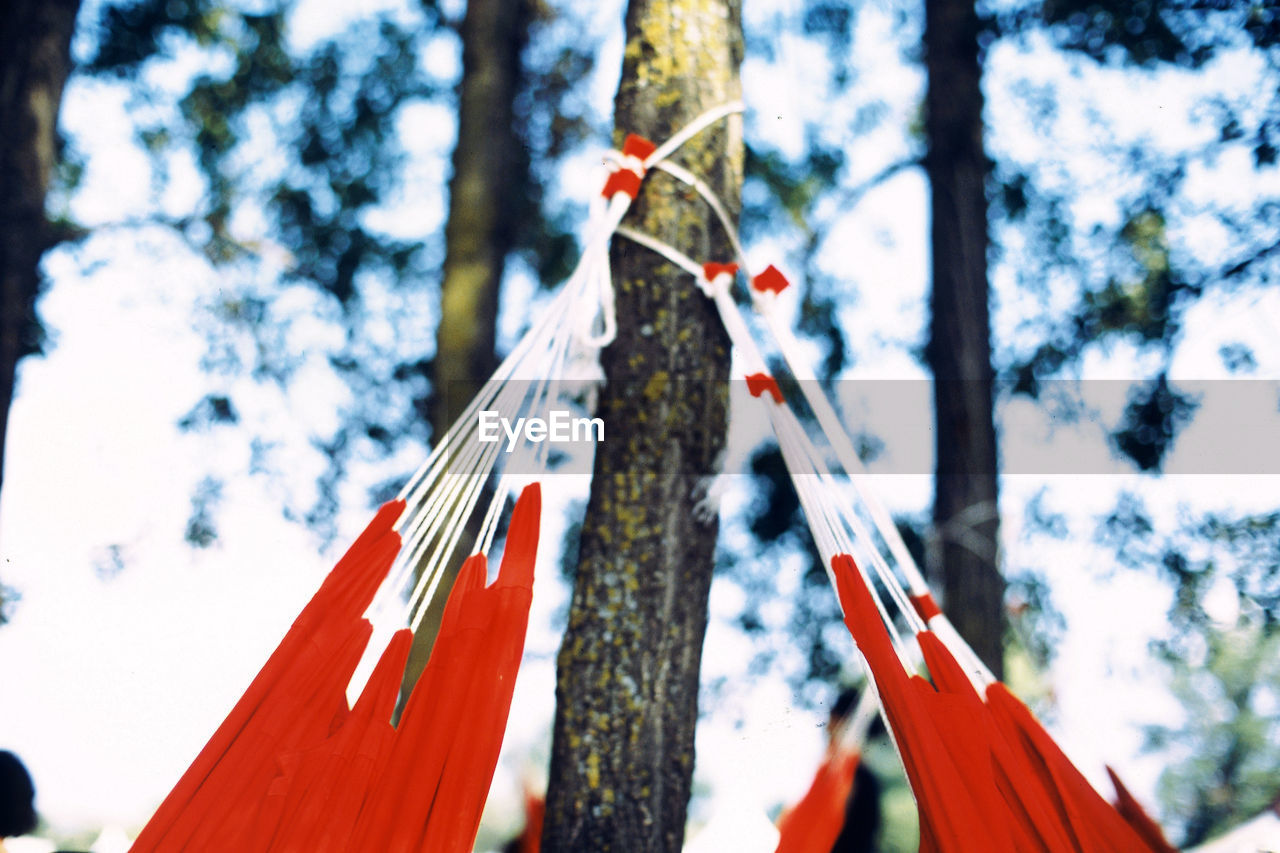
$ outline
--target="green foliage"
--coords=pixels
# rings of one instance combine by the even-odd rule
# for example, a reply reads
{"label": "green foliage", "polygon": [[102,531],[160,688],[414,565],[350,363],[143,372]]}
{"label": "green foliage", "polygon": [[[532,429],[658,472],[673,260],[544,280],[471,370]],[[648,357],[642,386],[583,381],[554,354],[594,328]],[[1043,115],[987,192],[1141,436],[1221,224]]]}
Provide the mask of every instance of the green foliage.
{"label": "green foliage", "polygon": [[1061,48],[1083,53],[1096,61],[1103,62],[1121,54],[1129,61],[1139,64],[1162,62],[1193,66],[1202,65],[1212,54],[1212,45],[1193,44],[1171,28],[1166,18],[1169,4],[1144,0],[1124,0],[1102,3],[1091,0],[1046,0],[1041,7],[1042,20]]}
{"label": "green foliage", "polygon": [[[745,606],[739,620],[739,627],[758,638],[776,629],[775,618],[765,614],[776,596],[777,563],[790,553],[800,551],[801,566],[799,582],[785,617],[785,630],[801,652],[801,670],[792,679],[802,696],[805,683],[829,685],[839,683],[848,666],[851,644],[837,603],[831,592],[825,564],[814,545],[780,451],[775,445],[760,449],[750,461],[757,494],[747,513],[747,525],[761,547],[760,559],[734,565],[732,577],[747,594]],[[763,667],[769,663],[770,647],[766,644],[755,665]]]}
{"label": "green foliage", "polygon": [[1100,64],[1125,63],[1147,68],[1162,64],[1199,69],[1229,47],[1244,43],[1260,50],[1268,50],[1280,42],[1280,15],[1270,3],[1200,2],[1196,0],[1043,0],[1000,10],[991,20],[993,33],[998,36],[1020,36],[1035,30],[1044,30],[1060,49],[1080,54]]}
{"label": "green foliage", "polygon": [[[420,282],[427,268],[423,244],[393,237],[370,224],[372,214],[394,201],[405,160],[397,125],[406,106],[444,97],[446,85],[423,72],[420,51],[436,34],[440,19],[428,7],[417,21],[369,18],[303,52],[292,48],[288,33],[290,2],[245,8],[204,0],[170,2],[143,0],[102,7],[95,52],[81,71],[125,80],[143,102],[162,101],[166,93],[152,90],[148,70],[197,51],[203,62],[170,110],[144,111],[136,132],[163,185],[165,159],[180,150],[192,153],[207,189],[195,209],[174,224],[227,281],[245,282],[225,289],[202,322],[211,345],[204,366],[229,381],[243,372],[285,388],[307,356],[290,341],[289,327],[298,317],[279,300],[301,286],[318,294],[306,313],[344,327],[344,346],[330,354],[331,363],[356,387],[367,390],[425,358],[421,349],[379,346],[362,303],[366,281],[393,288]],[[319,502],[307,515],[319,521],[330,517],[353,435],[368,435],[368,452],[388,449],[375,436],[393,433],[409,440],[422,440],[426,430],[415,423],[414,399],[426,399],[421,377],[411,374],[403,385],[409,400],[387,391],[360,396],[334,435],[315,437],[315,446],[329,458],[329,469],[318,484]],[[237,421],[235,402],[224,393],[207,397],[179,422],[186,429]],[[215,534],[212,518],[216,502],[202,486],[195,497],[187,539],[205,545]],[[261,209],[266,211],[270,230],[268,239],[246,239],[238,220]],[[269,470],[270,445],[259,445],[259,471]],[[267,256],[287,258],[278,279]]]}
{"label": "green foliage", "polygon": [[[1114,551],[1122,566],[1137,569],[1158,565],[1163,577],[1173,585],[1176,601],[1169,615],[1173,627],[1178,634],[1201,629],[1212,621],[1205,607],[1206,596],[1215,583],[1227,581],[1241,599],[1256,607],[1264,629],[1270,633],[1280,627],[1280,512],[1234,515],[1213,512],[1197,518],[1184,518],[1173,532],[1162,534],[1141,499],[1131,493],[1124,493],[1099,527],[1098,541]],[[1173,654],[1187,651],[1183,647],[1172,646]]]}
{"label": "green foliage", "polygon": [[[1183,280],[1172,264],[1164,212],[1146,207],[1130,215],[1116,235],[1112,259],[1118,270],[1096,289],[1084,288],[1075,309],[1065,321],[1049,325],[1047,337],[1037,345],[1030,355],[1014,362],[1007,372],[1013,375],[1013,392],[1037,397],[1041,380],[1058,374],[1068,365],[1076,363],[1089,348],[1121,338],[1140,348],[1155,347],[1169,356],[1177,342],[1181,315],[1204,290]],[[1065,265],[1074,263],[1063,256],[1071,250],[1059,203],[1055,210],[1040,210],[1043,219],[1032,227],[1044,228],[1044,239],[1050,243],[1050,263]],[[1011,219],[1026,220],[1032,204],[1050,204],[1033,197],[1025,175],[1016,175],[1003,187],[1005,212]],[[1131,456],[1143,471],[1159,464],[1160,453],[1152,463]]]}
{"label": "green foliage", "polygon": [[1114,548],[1121,564],[1135,568],[1155,566],[1175,591],[1169,614],[1171,634],[1152,643],[1152,652],[1167,672],[1172,693],[1185,710],[1179,723],[1147,726],[1147,747],[1175,756],[1158,783],[1164,816],[1184,829],[1186,845],[1197,844],[1262,811],[1280,792],[1280,512],[1231,516],[1215,513],[1184,519],[1172,532],[1161,532],[1139,498],[1125,494],[1101,526],[1100,540]]}
{"label": "green foliage", "polygon": [[1111,436],[1116,448],[1131,460],[1142,471],[1158,470],[1161,462],[1173,444],[1178,431],[1192,418],[1196,405],[1192,399],[1171,388],[1166,373],[1161,373],[1156,379],[1134,389],[1125,409],[1121,426]]}
{"label": "green foliage", "polygon": [[776,225],[775,215],[780,212],[785,213],[793,227],[806,233],[813,233],[810,218],[814,204],[836,186],[844,161],[841,150],[824,147],[811,138],[802,160],[791,162],[777,150],[762,151],[748,144],[746,151],[745,171],[747,180],[759,181],[765,191],[749,198],[743,212],[743,228],[746,235],[752,235],[754,230]]}
{"label": "green foliage", "polygon": [[607,138],[608,128],[593,111],[584,91],[585,84],[595,69],[595,45],[581,33],[580,22],[540,1],[536,7],[524,56],[523,77],[514,104],[517,132],[528,158],[523,185],[512,194],[515,251],[546,288],[554,287],[567,278],[577,261],[578,251],[575,234],[584,212],[573,205],[554,201],[557,163],[589,140]]}
{"label": "green foliage", "polygon": [[215,425],[233,425],[239,422],[239,416],[231,400],[225,395],[210,394],[206,396],[178,421],[179,428],[183,430],[196,430],[207,429]]}
{"label": "green foliage", "polygon": [[143,63],[168,51],[172,46],[172,39],[188,37],[201,47],[220,46],[227,40],[222,26],[226,19],[225,11],[209,0],[174,0],[141,0],[135,3],[102,6],[96,26],[96,51],[83,68],[91,74],[111,73],[121,77],[129,77],[137,73]]}
{"label": "green foliage", "polygon": [[[146,109],[138,111],[137,142],[152,158],[158,195],[168,181],[168,163],[179,153],[193,156],[206,190],[194,209],[172,218],[156,217],[174,227],[228,282],[201,322],[210,346],[203,365],[228,388],[242,374],[288,391],[299,369],[315,359],[314,345],[295,340],[294,324],[323,322],[341,331],[322,357],[350,387],[352,401],[333,432],[312,437],[313,447],[327,459],[314,506],[285,512],[308,519],[324,534],[336,508],[336,493],[352,461],[387,458],[407,444],[427,440],[432,351],[430,297],[439,276],[443,245],[440,233],[405,238],[403,225],[387,229],[388,212],[417,190],[407,186],[403,126],[409,110],[453,106],[456,80],[430,72],[425,52],[452,46],[458,22],[446,20],[435,3],[354,19],[347,29],[303,49],[291,38],[292,0],[250,4],[213,0],[115,0],[102,5],[82,73],[123,82]],[[592,68],[592,45],[566,16],[547,4],[534,4],[533,41],[525,56],[515,114],[527,161],[514,171],[521,179],[508,189],[515,251],[550,285],[561,280],[577,252],[567,225],[571,214],[547,201],[557,161],[595,130],[579,84]],[[179,424],[186,430],[239,420],[231,393],[222,389],[194,406]],[[255,472],[271,472],[272,443],[255,439]],[[214,529],[192,520],[202,539]]]}
{"label": "green foliage", "polygon": [[14,609],[21,597],[20,591],[10,586],[0,583],[0,627],[6,624],[11,620]]}
{"label": "green foliage", "polygon": [[1147,746],[1152,749],[1167,750],[1182,757],[1162,774],[1157,790],[1166,815],[1184,825],[1184,846],[1196,845],[1264,811],[1280,792],[1280,710],[1280,633],[1265,630],[1256,614],[1243,613],[1234,626],[1207,625],[1198,639],[1203,643],[1200,654],[1189,660],[1167,654],[1163,657],[1170,673],[1170,690],[1186,711],[1181,725],[1147,727]]}
{"label": "green foliage", "polygon": [[856,4],[847,2],[820,1],[809,2],[803,11],[802,32],[822,42],[826,49],[828,57],[832,64],[832,79],[836,86],[842,88],[850,84],[853,73],[851,51],[857,8]]}
{"label": "green foliage", "polygon": [[916,853],[919,848],[919,817],[915,800],[896,752],[886,737],[873,737],[863,752],[862,759],[881,782],[881,800],[882,827],[877,848],[882,853]]}
{"label": "green foliage", "polygon": [[1052,662],[1066,627],[1065,619],[1054,603],[1051,589],[1039,572],[1029,567],[1020,567],[1013,571],[1006,571],[1006,611],[1008,619],[1008,628],[1006,636],[1006,660],[1023,654],[1030,668],[1043,673]]}
{"label": "green foliage", "polygon": [[[1029,358],[1015,362],[1012,371],[1016,378],[1015,391],[1035,395],[1039,380],[1060,372],[1063,367],[1079,360],[1087,349],[1121,338],[1140,348],[1154,347],[1169,354],[1177,343],[1182,313],[1204,292],[1204,285],[1190,283],[1174,263],[1169,243],[1166,213],[1157,207],[1142,206],[1127,217],[1122,227],[1114,234],[1109,259],[1113,271],[1099,287],[1085,287],[1074,310],[1065,321],[1049,327],[1048,335]],[[1011,218],[1025,219],[1033,203],[1055,208],[1039,212],[1050,248],[1051,263],[1067,266],[1075,263],[1064,256],[1073,250],[1061,201],[1032,200],[1025,176],[1018,175],[1005,188],[1006,196],[1015,195],[1015,200],[1005,204]]]}
{"label": "green foliage", "polygon": [[[992,38],[1024,40],[1041,33],[1069,56],[1085,57],[1090,64],[1138,79],[1185,70],[1206,71],[1227,58],[1258,60],[1270,80],[1256,95],[1241,99],[1224,86],[1221,94],[1208,93],[1191,106],[1190,121],[1219,129],[1214,143],[1175,152],[1150,140],[1118,140],[1098,118],[1092,153],[1113,166],[1118,226],[1083,220],[1072,204],[1079,187],[1104,178],[1086,173],[1063,178],[1067,160],[1057,163],[1047,150],[1036,162],[1020,163],[1005,157],[996,163],[991,194],[1000,218],[1026,249],[1017,256],[1019,285],[1047,294],[1054,283],[1073,282],[1080,293],[1072,311],[1054,321],[1029,321],[1017,344],[1001,342],[1000,368],[1015,393],[1037,396],[1042,379],[1070,374],[1088,353],[1123,343],[1158,363],[1140,399],[1136,397],[1115,433],[1115,447],[1143,471],[1157,471],[1178,427],[1189,420],[1164,417],[1168,406],[1189,414],[1160,388],[1182,336],[1186,314],[1206,294],[1232,288],[1264,286],[1275,277],[1279,237],[1275,198],[1259,192],[1251,202],[1205,199],[1188,186],[1188,175],[1213,169],[1234,152],[1247,149],[1257,170],[1271,169],[1276,159],[1275,135],[1280,122],[1280,79],[1276,75],[1280,18],[1269,4],[1198,3],[1193,0],[1046,0],[1001,9],[990,20]],[[1055,91],[1025,85],[1018,96],[1049,134],[1058,118]],[[1224,229],[1226,248],[1215,253],[1191,248],[1185,235],[1204,227]],[[1253,357],[1238,343],[1223,355],[1235,369],[1246,369]]]}
{"label": "green foliage", "polygon": [[216,511],[223,498],[222,483],[215,478],[206,477],[197,486],[191,500],[192,510],[185,529],[184,538],[193,548],[208,548],[217,538]]}
{"label": "green foliage", "polygon": [[1119,232],[1120,239],[1127,247],[1135,268],[1133,280],[1126,282],[1111,279],[1101,291],[1085,294],[1084,303],[1086,322],[1094,325],[1083,330],[1092,337],[1115,333],[1135,335],[1144,342],[1163,340],[1170,335],[1170,305],[1177,287],[1171,279],[1170,253],[1166,235],[1167,225],[1164,215],[1159,210],[1143,210],[1131,216]]}

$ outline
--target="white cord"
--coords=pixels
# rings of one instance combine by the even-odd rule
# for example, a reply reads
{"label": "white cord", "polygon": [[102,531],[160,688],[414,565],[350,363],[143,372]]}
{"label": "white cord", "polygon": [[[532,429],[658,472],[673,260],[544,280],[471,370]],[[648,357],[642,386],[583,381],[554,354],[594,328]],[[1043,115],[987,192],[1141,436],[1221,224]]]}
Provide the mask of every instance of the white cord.
{"label": "white cord", "polygon": [[[752,288],[752,302],[766,323],[784,360],[795,377],[829,444],[857,495],[858,503],[866,509],[875,530],[913,596],[932,596],[928,585],[886,509],[876,494],[865,486],[863,480],[867,473],[834,409],[807,363],[799,357],[799,347],[789,329],[780,322],[774,309],[776,294],[759,292]],[[939,612],[929,619],[928,627],[936,632],[964,669],[980,693],[997,679],[959,634],[944,613]],[[736,228],[719,198],[704,181],[675,164],[663,163],[659,167],[693,188],[711,208],[724,229],[744,271],[749,268]],[[875,539],[869,539],[867,553],[872,555],[878,574],[890,571],[890,567],[874,543]],[[920,622],[910,599],[904,613],[909,622]],[[866,533],[870,533],[859,519],[856,526]],[[890,591],[898,588],[900,583],[885,584]],[[856,518],[856,507],[849,517]]]}
{"label": "white cord", "polygon": [[[507,473],[516,462],[545,469],[549,450],[521,431],[502,454],[502,442],[479,441],[479,414],[491,409],[510,422],[547,412],[564,392],[561,379],[570,363],[594,362],[599,350],[613,342],[617,334],[616,303],[609,262],[609,243],[633,200],[625,190],[594,203],[580,262],[555,297],[446,432],[398,496],[407,506],[395,525],[404,543],[371,612],[400,612],[413,629],[417,630],[478,502],[501,459],[505,470],[483,515],[473,553],[489,553],[513,482]],[[709,109],[643,158],[614,152],[607,157],[618,168],[631,170],[641,181],[649,168],[659,164],[698,133],[727,116],[744,110],[740,101]],[[533,385],[524,387],[516,381],[524,377]],[[400,592],[412,585],[407,599]]]}

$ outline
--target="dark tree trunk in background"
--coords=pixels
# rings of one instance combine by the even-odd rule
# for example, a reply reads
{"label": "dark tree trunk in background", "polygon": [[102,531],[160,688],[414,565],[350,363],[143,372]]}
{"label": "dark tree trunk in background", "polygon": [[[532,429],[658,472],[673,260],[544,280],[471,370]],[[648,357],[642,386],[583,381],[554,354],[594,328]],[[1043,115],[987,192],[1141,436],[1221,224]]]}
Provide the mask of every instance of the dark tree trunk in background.
{"label": "dark tree trunk in background", "polygon": [[997,454],[994,423],[987,265],[988,225],[985,183],[989,168],[983,142],[983,99],[977,36],[979,25],[973,0],[926,0],[925,50],[928,85],[926,100],[927,171],[931,185],[932,273],[931,320],[927,359],[934,375],[936,429],[935,560],[949,617],[983,660],[999,675],[1003,670],[1004,583],[998,568]]}
{"label": "dark tree trunk in background", "polygon": [[44,211],[45,197],[58,155],[57,120],[63,88],[71,68],[69,47],[80,0],[5,0],[0,3],[0,486],[3,482],[3,453],[9,411],[15,392],[17,362],[23,357],[38,351],[41,335],[34,308],[40,281],[38,265],[43,252],[55,242]]}
{"label": "dark tree trunk in background", "polygon": [[[523,75],[521,57],[528,38],[533,0],[469,0],[460,33],[463,47],[463,70],[459,94],[458,137],[454,152],[448,217],[445,232],[446,249],[441,288],[441,310],[432,380],[433,441],[437,443],[496,368],[496,330],[499,290],[507,256],[513,247],[519,194],[524,189],[529,159],[516,130],[514,103]],[[425,666],[449,591],[462,561],[452,561],[418,632],[407,669],[405,696]],[[477,532],[469,526],[458,545],[465,557]]]}
{"label": "dark tree trunk in background", "polygon": [[[648,251],[616,238],[612,252],[619,334],[601,358],[607,378],[598,410],[606,425],[606,441],[598,448],[567,629],[558,658],[557,700],[543,850],[625,853],[681,850],[690,792],[700,664],[718,523],[700,520],[695,510],[699,480],[712,473],[725,438],[729,345],[713,307],[688,276]],[[616,105],[616,144],[630,131],[660,143],[703,111],[739,97],[740,11],[738,0],[632,0],[627,11],[624,65]],[[731,251],[708,209],[667,175],[651,173],[627,222],[701,260],[729,260]],[[741,125],[736,117],[693,139],[675,158],[700,176],[736,211],[739,202],[742,159]]]}
{"label": "dark tree trunk in background", "polygon": [[454,152],[441,293],[441,314],[434,367],[435,410],[431,414],[436,435],[442,435],[453,419],[465,408],[496,367],[495,344],[499,288],[507,255],[513,248],[519,194],[526,180],[528,159],[516,129],[514,102],[523,77],[521,57],[528,38],[532,0],[469,0],[462,28],[463,70],[459,96],[458,137]]}

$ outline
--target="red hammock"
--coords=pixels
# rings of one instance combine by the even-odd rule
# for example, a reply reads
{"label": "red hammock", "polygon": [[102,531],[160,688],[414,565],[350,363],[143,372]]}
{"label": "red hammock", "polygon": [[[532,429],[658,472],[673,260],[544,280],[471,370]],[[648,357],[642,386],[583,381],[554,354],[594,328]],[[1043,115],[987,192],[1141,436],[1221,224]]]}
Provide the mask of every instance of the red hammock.
{"label": "red hammock", "polygon": [[1131,793],[1111,767],[1107,765],[1106,770],[1116,792],[1115,808],[1121,815],[1148,844],[1151,848],[1159,853],[1178,853],[1177,849],[1169,843],[1160,827]]}
{"label": "red hammock", "polygon": [[996,682],[987,689],[985,703],[947,648],[929,630],[916,633],[933,683],[904,671],[866,584],[850,555],[840,554],[831,561],[847,625],[871,671],[919,808],[921,831],[920,850],[953,853],[1011,851],[1079,851],[1083,853],[1134,853],[1141,850],[1165,853],[1166,849],[1149,843],[1094,790],[1029,711],[1004,685]]}
{"label": "red hammock", "polygon": [[846,808],[860,757],[857,752],[832,748],[818,769],[806,794],[793,808],[783,814],[778,823],[779,841],[774,853],[828,853],[838,838],[846,817]]}
{"label": "red hammock", "polygon": [[373,630],[363,615],[402,545],[393,527],[406,506],[400,500],[386,504],[327,577],[247,690],[148,823],[131,849],[136,853],[155,851],[470,851],[500,748],[525,637],[539,531],[540,489],[535,483],[522,492],[511,518],[499,577],[485,588],[486,560],[481,553],[468,558],[450,596],[430,661],[408,700],[398,728],[389,724],[413,634],[406,629],[395,633],[353,709],[347,706],[345,690]]}

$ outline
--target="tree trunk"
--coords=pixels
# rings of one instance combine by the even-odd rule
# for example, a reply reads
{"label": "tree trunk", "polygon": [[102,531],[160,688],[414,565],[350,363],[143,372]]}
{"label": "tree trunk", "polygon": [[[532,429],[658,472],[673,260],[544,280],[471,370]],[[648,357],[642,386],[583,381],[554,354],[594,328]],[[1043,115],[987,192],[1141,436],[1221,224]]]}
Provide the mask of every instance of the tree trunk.
{"label": "tree trunk", "polygon": [[[557,701],[543,847],[545,851],[680,851],[692,776],[699,671],[718,522],[695,511],[700,480],[713,472],[724,443],[730,347],[713,307],[687,275],[648,251],[617,237],[611,255],[617,292],[618,336],[601,357],[607,380],[597,412],[606,424],[606,441],[598,447],[567,629],[558,658]],[[707,109],[737,98],[742,45],[739,0],[631,0],[627,13],[624,64],[616,103],[616,143],[629,131],[659,143]],[[730,259],[730,249],[707,208],[664,173],[653,173],[647,180],[627,223],[703,261]],[[736,117],[694,138],[675,158],[705,179],[733,210],[739,205],[742,162],[741,124]]]}
{"label": "tree trunk", "polygon": [[[463,73],[459,92],[458,135],[453,157],[449,212],[445,232],[446,249],[441,286],[441,312],[433,367],[431,415],[434,441],[438,442],[496,368],[496,330],[499,290],[507,257],[514,244],[515,211],[522,207],[515,194],[523,192],[529,161],[515,127],[514,103],[522,78],[522,57],[533,12],[530,0],[469,0],[460,33],[463,49]],[[408,695],[426,663],[442,616],[444,603],[463,560],[457,559],[446,567],[439,594],[431,604],[417,633],[406,672],[404,695]],[[474,525],[465,530],[459,545],[465,555],[477,533]]]}
{"label": "tree trunk", "polygon": [[973,0],[926,0],[925,50],[928,85],[926,100],[927,170],[931,187],[932,288],[930,338],[926,356],[934,375],[936,439],[935,550],[946,611],[962,635],[998,676],[1002,672],[1004,620],[1003,605],[1004,583],[998,569],[997,450],[994,424],[987,263],[988,225],[985,183],[989,168],[983,142],[983,100],[978,41],[979,24]]}
{"label": "tree trunk", "polygon": [[40,282],[38,266],[42,253],[54,243],[44,209],[45,197],[58,153],[57,119],[64,85],[71,69],[69,47],[80,0],[6,0],[0,4],[0,486],[3,482],[3,453],[9,411],[15,392],[17,361],[40,350],[41,332],[34,310]]}
{"label": "tree trunk", "polygon": [[441,314],[434,367],[435,410],[431,414],[436,435],[442,435],[497,367],[495,345],[499,287],[515,233],[514,212],[520,205],[515,195],[523,191],[529,162],[516,129],[514,103],[522,78],[522,54],[527,41],[531,12],[529,0],[469,0],[460,33],[463,47],[463,72],[459,96],[458,135],[453,157],[449,214],[445,230],[446,248],[441,289]]}

